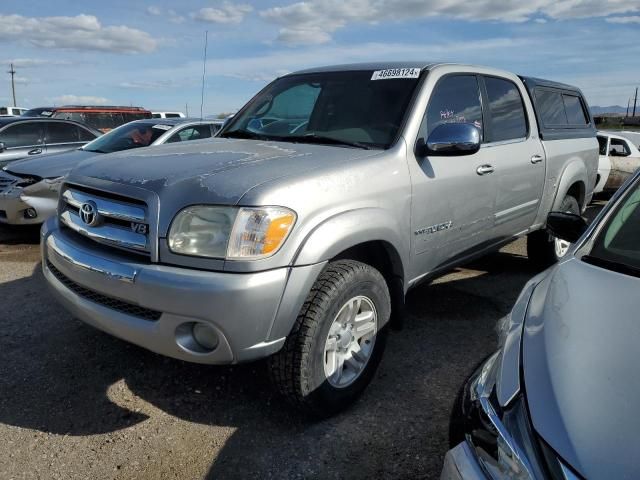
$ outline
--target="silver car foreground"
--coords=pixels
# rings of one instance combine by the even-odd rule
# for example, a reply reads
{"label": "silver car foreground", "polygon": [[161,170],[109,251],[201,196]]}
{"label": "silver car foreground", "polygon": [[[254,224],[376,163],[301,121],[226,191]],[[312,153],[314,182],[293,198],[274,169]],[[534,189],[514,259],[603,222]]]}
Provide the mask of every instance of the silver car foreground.
{"label": "silver car foreground", "polygon": [[112,130],[81,148],[53,155],[48,155],[16,161],[7,166],[0,173],[0,223],[18,225],[39,224],[55,213],[60,186],[65,175],[74,167],[84,160],[106,154],[135,148],[204,139],[214,136],[223,124],[223,120],[201,120],[178,118],[168,119],[149,119],[134,121]]}
{"label": "silver car foreground", "polygon": [[[638,452],[640,377],[638,370],[640,327],[638,320],[640,281],[640,173],[617,194],[563,261],[531,280],[525,287],[509,316],[502,322],[500,350],[483,364],[466,385],[460,403],[460,412],[452,418],[452,441],[457,437],[462,441],[446,455],[442,479],[607,479],[640,479],[640,459]],[[587,227],[585,222],[575,215],[551,213],[548,226],[558,236],[572,242]]]}

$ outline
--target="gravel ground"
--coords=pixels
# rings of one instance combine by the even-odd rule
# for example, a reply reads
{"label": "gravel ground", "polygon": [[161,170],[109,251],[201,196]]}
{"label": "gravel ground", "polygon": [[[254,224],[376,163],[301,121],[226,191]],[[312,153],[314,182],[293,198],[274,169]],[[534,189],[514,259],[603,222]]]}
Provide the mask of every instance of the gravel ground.
{"label": "gravel ground", "polygon": [[449,415],[458,389],[476,364],[496,348],[495,322],[508,312],[525,282],[537,272],[526,259],[523,239],[494,254],[412,291],[408,300],[408,314],[403,331],[392,332],[378,375],[360,400],[349,410],[329,420],[318,422],[303,418],[274,395],[267,382],[263,363],[229,367],[200,366],[162,357],[103,334],[70,317],[49,295],[39,267],[38,230],[0,227],[0,296],[3,300],[0,335],[0,479],[95,479],[359,478],[438,478],[448,443]]}

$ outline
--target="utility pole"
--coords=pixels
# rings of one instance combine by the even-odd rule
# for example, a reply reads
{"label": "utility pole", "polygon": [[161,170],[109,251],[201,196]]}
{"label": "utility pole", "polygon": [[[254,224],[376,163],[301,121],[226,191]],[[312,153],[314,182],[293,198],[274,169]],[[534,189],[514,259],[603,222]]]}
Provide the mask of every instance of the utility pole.
{"label": "utility pole", "polygon": [[15,85],[15,79],[14,79],[16,72],[14,68],[13,63],[11,63],[10,66],[10,71],[6,72],[11,75],[11,80],[13,99],[13,106],[15,107],[17,106],[16,102]]}
{"label": "utility pole", "polygon": [[634,101],[633,112],[633,116],[635,119],[636,113],[636,108],[638,93],[638,87],[636,87]]}
{"label": "utility pole", "polygon": [[185,114],[188,119],[189,115],[188,103],[185,103]]}
{"label": "utility pole", "polygon": [[629,96],[628,103],[626,111],[626,116],[628,119],[629,115],[629,111],[631,99]]}

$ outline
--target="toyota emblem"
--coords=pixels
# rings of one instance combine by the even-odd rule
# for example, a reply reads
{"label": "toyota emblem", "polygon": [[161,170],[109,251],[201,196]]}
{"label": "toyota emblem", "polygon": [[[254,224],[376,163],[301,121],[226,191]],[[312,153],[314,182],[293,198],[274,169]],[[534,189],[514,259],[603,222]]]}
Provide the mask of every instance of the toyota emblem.
{"label": "toyota emblem", "polygon": [[97,207],[96,203],[92,201],[87,201],[81,205],[79,212],[80,218],[86,225],[90,226],[94,226],[98,225],[100,218]]}

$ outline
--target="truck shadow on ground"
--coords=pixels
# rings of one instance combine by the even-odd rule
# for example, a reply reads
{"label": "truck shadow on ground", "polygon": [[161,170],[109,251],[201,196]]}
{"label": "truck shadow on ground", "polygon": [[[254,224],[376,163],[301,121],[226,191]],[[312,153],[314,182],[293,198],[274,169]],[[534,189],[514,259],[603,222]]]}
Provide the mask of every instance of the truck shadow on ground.
{"label": "truck shadow on ground", "polygon": [[[439,471],[447,445],[449,414],[459,386],[474,365],[496,347],[495,322],[509,310],[524,283],[536,272],[524,257],[499,252],[472,264],[464,275],[456,273],[414,290],[409,294],[407,319],[404,330],[392,333],[378,375],[358,403],[342,414],[324,421],[313,421],[296,413],[274,394],[267,381],[265,363],[228,367],[201,366],[164,358],[103,334],[71,318],[49,296],[38,264],[30,277],[0,285],[0,296],[5,302],[0,339],[0,422],[50,433],[79,436],[113,432],[132,427],[148,419],[153,410],[143,407],[148,404],[178,418],[206,425],[231,427],[236,430],[213,460],[207,478],[295,477],[319,475],[330,478],[403,477],[421,472],[429,478]],[[124,383],[134,398],[119,398],[113,387]]]}

